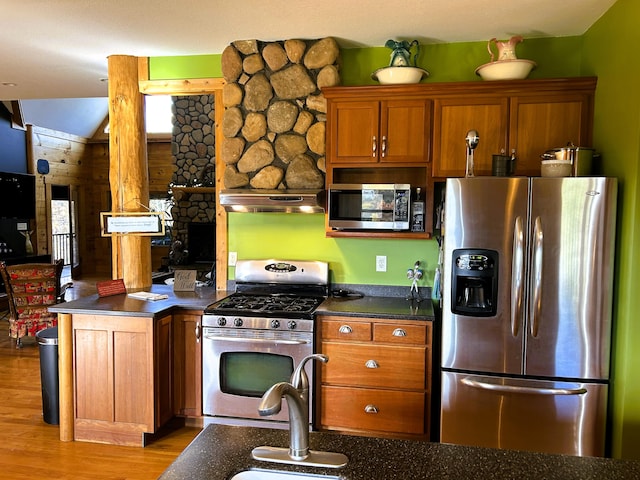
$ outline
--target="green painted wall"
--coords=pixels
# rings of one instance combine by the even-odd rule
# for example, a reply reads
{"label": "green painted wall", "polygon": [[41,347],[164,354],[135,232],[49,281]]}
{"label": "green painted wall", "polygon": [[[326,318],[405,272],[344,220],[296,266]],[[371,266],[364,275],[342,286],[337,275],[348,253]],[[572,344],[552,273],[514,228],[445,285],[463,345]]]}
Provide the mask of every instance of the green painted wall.
{"label": "green painted wall", "polygon": [[[640,459],[640,349],[640,323],[633,313],[637,308],[634,301],[640,284],[640,194],[639,190],[640,174],[640,64],[637,60],[637,47],[640,43],[640,3],[636,0],[620,0],[582,37],[527,39],[518,46],[517,55],[539,63],[529,78],[542,78],[597,75],[598,79],[595,110],[594,147],[602,153],[604,173],[620,179],[616,269],[611,431],[613,457]],[[427,261],[426,279],[421,285],[431,285],[437,250],[436,241],[326,239],[321,215],[250,214],[229,214],[229,250],[238,252],[239,258],[276,257],[298,259],[318,259],[331,262],[332,282],[361,284],[408,285],[405,272],[416,260]],[[418,64],[432,74],[423,82],[480,81],[473,71],[489,59],[486,42],[422,45]],[[219,76],[219,54],[190,57],[153,58],[150,62],[150,79],[175,79]],[[342,50],[342,77],[344,85],[376,84],[370,77],[373,71],[389,63],[389,50],[384,47]],[[388,273],[375,272],[375,255],[388,255]],[[228,274],[233,278],[233,268]]]}
{"label": "green painted wall", "polygon": [[[254,214],[230,213],[228,219],[229,239],[229,251],[236,251],[240,259],[253,258],[275,258],[296,260],[309,259],[329,262],[331,270],[331,283],[341,283],[382,285],[411,285],[406,276],[407,269],[411,267],[419,260],[423,266],[426,262],[425,277],[429,277],[420,285],[431,285],[437,258],[437,242],[428,240],[350,239],[335,239],[325,237],[324,214],[288,214],[268,213]],[[387,256],[387,272],[375,272],[375,258],[378,254]]]}
{"label": "green painted wall", "polygon": [[640,323],[634,313],[638,307],[636,302],[640,283],[640,221],[640,194],[639,190],[640,170],[640,65],[637,61],[637,47],[640,43],[640,3],[636,0],[619,0],[584,36],[582,75],[598,76],[594,129],[594,147],[602,152],[604,174],[620,178],[616,272],[616,286],[612,386],[612,452],[615,457],[640,459],[640,354],[638,348],[640,344]]}

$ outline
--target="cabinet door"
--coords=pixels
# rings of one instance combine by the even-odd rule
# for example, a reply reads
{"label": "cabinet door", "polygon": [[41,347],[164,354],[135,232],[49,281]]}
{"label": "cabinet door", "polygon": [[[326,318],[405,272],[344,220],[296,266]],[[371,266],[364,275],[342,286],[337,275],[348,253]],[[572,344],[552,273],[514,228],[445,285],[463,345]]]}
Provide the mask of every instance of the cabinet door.
{"label": "cabinet door", "polygon": [[492,163],[492,155],[507,151],[508,101],[507,97],[464,97],[434,100],[433,177],[464,177],[466,168],[466,137],[468,131],[474,129],[478,132],[480,140],[474,152],[474,175],[491,175]]}
{"label": "cabinet door", "polygon": [[155,321],[154,330],[154,349],[155,367],[154,371],[155,379],[155,416],[156,428],[159,428],[172,418],[174,414],[173,409],[173,382],[172,378],[173,364],[173,337],[172,316],[171,315]]}
{"label": "cabinet door", "polygon": [[430,131],[430,102],[426,100],[390,100],[381,102],[381,125],[379,153],[380,162],[428,163]]}
{"label": "cabinet door", "polygon": [[511,98],[509,137],[509,148],[516,150],[517,161],[515,175],[540,176],[540,155],[548,149],[565,146],[570,142],[578,146],[591,147],[591,131],[592,115],[589,98],[585,95],[577,94],[564,94],[560,95],[530,96],[520,96]]}
{"label": "cabinet door", "polygon": [[86,315],[73,315],[73,336],[74,350],[73,354],[75,410],[74,439],[132,445],[140,445],[143,432],[155,432],[154,411],[154,362],[153,319],[141,317]]}
{"label": "cabinet door", "polygon": [[378,161],[378,148],[380,144],[379,133],[379,101],[339,101],[330,103],[329,111],[330,125],[328,150],[331,163],[369,163]]}
{"label": "cabinet door", "polygon": [[178,313],[174,315],[174,411],[176,415],[197,417],[202,415],[202,383],[201,356],[202,352],[201,345],[201,314]]}

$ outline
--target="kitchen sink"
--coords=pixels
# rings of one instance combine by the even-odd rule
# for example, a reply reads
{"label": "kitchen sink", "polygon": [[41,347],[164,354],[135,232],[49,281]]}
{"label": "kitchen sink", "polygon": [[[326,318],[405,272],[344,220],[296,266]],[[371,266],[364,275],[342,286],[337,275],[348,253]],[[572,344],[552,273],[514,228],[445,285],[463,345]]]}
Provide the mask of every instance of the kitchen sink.
{"label": "kitchen sink", "polygon": [[339,480],[339,477],[335,476],[330,476],[311,474],[296,472],[289,472],[269,470],[259,469],[251,470],[242,471],[232,476],[229,480],[321,480]]}

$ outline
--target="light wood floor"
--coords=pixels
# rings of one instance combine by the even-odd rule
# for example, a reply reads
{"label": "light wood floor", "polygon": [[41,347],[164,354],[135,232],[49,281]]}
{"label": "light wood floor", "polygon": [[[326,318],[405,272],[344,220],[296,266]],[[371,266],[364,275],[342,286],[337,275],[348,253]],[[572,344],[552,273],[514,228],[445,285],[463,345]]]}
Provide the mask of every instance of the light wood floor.
{"label": "light wood floor", "polygon": [[[198,433],[200,429],[185,427],[173,432],[144,448],[112,446],[82,442],[60,442],[58,426],[49,425],[43,422],[40,380],[38,346],[32,338],[23,339],[24,347],[18,350],[8,336],[8,323],[3,311],[0,315],[0,478],[19,480],[26,479],[92,479],[101,480],[126,479],[139,480],[156,479]],[[81,282],[74,281],[74,287],[68,291],[67,300],[95,292],[95,279]]]}

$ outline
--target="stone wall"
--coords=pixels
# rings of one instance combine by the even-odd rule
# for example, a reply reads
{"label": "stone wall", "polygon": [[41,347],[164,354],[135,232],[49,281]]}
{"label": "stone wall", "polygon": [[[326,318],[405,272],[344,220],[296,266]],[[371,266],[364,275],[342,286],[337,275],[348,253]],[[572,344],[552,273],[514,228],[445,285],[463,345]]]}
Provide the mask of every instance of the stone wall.
{"label": "stone wall", "polygon": [[324,189],[326,104],[321,87],[339,85],[339,48],[333,37],[318,40],[290,40],[275,42],[263,42],[256,40],[237,41],[228,46],[222,53],[222,72],[226,82],[223,92],[224,105],[222,159],[225,163],[224,188],[287,189]]}
{"label": "stone wall", "polygon": [[[172,117],[173,124],[172,139],[172,157],[174,168],[170,187],[173,195],[173,205],[171,212],[173,218],[172,241],[180,241],[184,247],[189,248],[188,227],[189,223],[215,223],[215,208],[216,196],[214,190],[207,191],[215,186],[215,104],[214,95],[173,96]],[[179,187],[210,187],[199,190],[184,190]]]}

